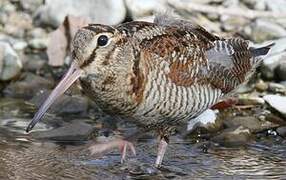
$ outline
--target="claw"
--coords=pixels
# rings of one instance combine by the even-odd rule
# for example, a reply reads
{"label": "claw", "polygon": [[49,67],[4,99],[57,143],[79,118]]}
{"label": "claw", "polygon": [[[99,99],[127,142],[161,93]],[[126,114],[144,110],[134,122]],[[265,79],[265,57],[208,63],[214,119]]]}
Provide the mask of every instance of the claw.
{"label": "claw", "polygon": [[120,139],[116,139],[114,140],[102,143],[98,143],[93,145],[89,147],[89,149],[92,155],[97,154],[103,153],[107,151],[109,151],[115,148],[118,148],[121,154],[121,163],[123,163],[125,161],[126,157],[126,155],[129,148],[134,156],[136,155],[136,151],[134,145],[130,142],[126,140]]}

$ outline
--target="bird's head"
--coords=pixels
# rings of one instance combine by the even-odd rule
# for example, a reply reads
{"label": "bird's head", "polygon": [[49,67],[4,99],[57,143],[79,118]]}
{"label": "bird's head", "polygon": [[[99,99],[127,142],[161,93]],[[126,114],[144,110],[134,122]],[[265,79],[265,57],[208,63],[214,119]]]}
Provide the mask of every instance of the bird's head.
{"label": "bird's head", "polygon": [[43,103],[38,111],[34,116],[33,119],[26,129],[27,132],[29,132],[43,116],[48,109],[58,97],[62,95],[77,79],[81,79],[89,75],[94,74],[100,73],[112,63],[115,62],[110,59],[113,52],[117,51],[119,44],[123,42],[119,32],[114,28],[110,26],[94,24],[91,24],[87,26],[80,29],[76,34],[73,40],[72,45],[72,52],[71,50],[72,62],[70,68],[59,83],[51,93],[44,103]]}

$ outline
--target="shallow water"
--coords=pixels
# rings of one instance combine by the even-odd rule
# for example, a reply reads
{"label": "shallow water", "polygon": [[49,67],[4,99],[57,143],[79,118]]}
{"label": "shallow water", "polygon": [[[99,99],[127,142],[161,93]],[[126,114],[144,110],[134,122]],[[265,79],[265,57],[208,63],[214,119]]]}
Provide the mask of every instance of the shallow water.
{"label": "shallow water", "polygon": [[[286,141],[276,136],[262,136],[247,146],[243,147],[227,148],[206,142],[192,143],[185,139],[182,139],[179,135],[172,137],[171,142],[164,160],[163,165],[159,170],[152,166],[153,162],[154,164],[157,145],[155,138],[139,139],[136,145],[137,155],[136,157],[130,155],[124,164],[120,164],[120,156],[117,151],[111,152],[100,157],[91,156],[87,150],[87,146],[82,143],[56,142],[44,140],[36,140],[24,133],[24,129],[30,120],[31,113],[35,110],[29,105],[22,102],[16,103],[12,100],[0,102],[1,114],[0,128],[0,179],[109,179],[267,179],[286,179]],[[37,126],[37,130],[43,130],[51,128],[43,122]],[[206,152],[206,150],[204,144],[209,146]]]}

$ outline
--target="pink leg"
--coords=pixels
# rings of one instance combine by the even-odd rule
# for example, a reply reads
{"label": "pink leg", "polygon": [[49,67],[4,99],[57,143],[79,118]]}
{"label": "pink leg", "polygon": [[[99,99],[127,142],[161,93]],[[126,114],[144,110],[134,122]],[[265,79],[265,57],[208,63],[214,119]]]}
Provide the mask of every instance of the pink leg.
{"label": "pink leg", "polygon": [[158,152],[155,164],[156,167],[160,167],[162,163],[164,155],[166,151],[167,147],[168,144],[164,138],[161,138],[159,144],[158,148]]}
{"label": "pink leg", "polygon": [[114,140],[102,143],[97,143],[89,147],[89,151],[90,150],[92,155],[94,154],[98,154],[103,153],[107,151],[114,150],[112,149],[118,148],[121,154],[121,162],[123,163],[126,157],[127,152],[128,148],[130,149],[134,156],[136,153],[134,145],[130,142],[126,140],[120,139],[116,139]]}

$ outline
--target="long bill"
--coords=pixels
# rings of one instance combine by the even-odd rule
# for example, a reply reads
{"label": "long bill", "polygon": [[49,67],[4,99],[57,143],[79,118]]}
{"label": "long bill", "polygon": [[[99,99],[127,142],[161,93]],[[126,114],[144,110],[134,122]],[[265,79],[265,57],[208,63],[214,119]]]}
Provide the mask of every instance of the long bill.
{"label": "long bill", "polygon": [[73,62],[70,67],[66,74],[65,74],[63,78],[45,101],[41,106],[40,108],[34,116],[32,120],[28,126],[27,125],[26,132],[27,132],[31,131],[34,126],[39,122],[44,115],[45,113],[58,97],[60,97],[75,81],[79,78],[82,73],[82,71],[75,62]]}

